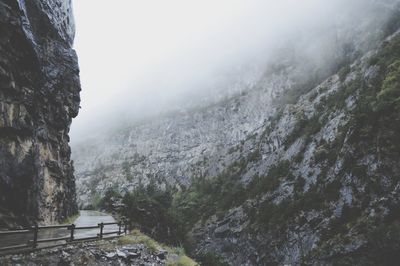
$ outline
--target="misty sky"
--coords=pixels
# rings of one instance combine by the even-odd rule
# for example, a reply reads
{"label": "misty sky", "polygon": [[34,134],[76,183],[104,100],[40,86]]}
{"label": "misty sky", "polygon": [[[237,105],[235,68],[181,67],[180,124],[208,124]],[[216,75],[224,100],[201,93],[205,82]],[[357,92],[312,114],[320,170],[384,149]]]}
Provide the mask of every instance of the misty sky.
{"label": "misty sky", "polygon": [[[137,118],[179,105],[187,100],[191,100],[212,94],[216,87],[221,85],[216,81],[234,70],[247,65],[264,64],[285,41],[300,42],[313,37],[307,36],[310,32],[323,32],[326,28],[335,26],[340,19],[348,19],[363,1],[327,0],[200,0],[95,0],[73,0],[76,25],[75,49],[77,50],[81,70],[82,98],[80,114],[73,122],[71,131],[72,141],[81,135],[90,134],[98,127],[107,127],[110,121],[130,117]],[[310,53],[316,53],[315,47],[306,45],[310,47]]]}

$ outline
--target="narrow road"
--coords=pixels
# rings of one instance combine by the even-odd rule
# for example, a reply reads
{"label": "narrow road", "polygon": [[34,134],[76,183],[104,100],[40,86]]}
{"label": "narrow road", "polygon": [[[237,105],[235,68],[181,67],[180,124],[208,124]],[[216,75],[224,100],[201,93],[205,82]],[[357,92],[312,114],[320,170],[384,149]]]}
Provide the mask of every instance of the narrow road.
{"label": "narrow road", "polygon": [[[74,224],[78,227],[94,226],[102,222],[107,223],[116,222],[114,218],[111,215],[96,211],[86,211],[82,210],[81,212],[80,210],[80,216],[75,220]],[[99,232],[99,228],[94,229],[82,230],[77,230],[75,235],[75,239],[76,238],[95,237]],[[108,225],[104,227],[104,232],[109,232],[118,230],[118,226],[116,225]]]}
{"label": "narrow road", "polygon": [[[108,214],[96,211],[85,211],[81,210],[79,216],[74,223],[77,227],[96,226],[103,221],[105,223],[116,222],[112,216]],[[0,238],[0,247],[4,247],[25,244],[29,241],[33,239],[33,233],[29,233],[16,235],[2,236]],[[47,239],[52,238],[67,237],[70,235],[70,231],[66,229],[42,229],[44,230],[39,230],[38,239]],[[99,228],[94,229],[75,230],[75,239],[91,237],[96,237],[99,232]],[[109,232],[118,230],[118,225],[108,225],[104,227],[104,232]],[[57,242],[52,242],[40,244],[40,248],[47,245],[61,244],[66,242],[64,241],[59,241]]]}

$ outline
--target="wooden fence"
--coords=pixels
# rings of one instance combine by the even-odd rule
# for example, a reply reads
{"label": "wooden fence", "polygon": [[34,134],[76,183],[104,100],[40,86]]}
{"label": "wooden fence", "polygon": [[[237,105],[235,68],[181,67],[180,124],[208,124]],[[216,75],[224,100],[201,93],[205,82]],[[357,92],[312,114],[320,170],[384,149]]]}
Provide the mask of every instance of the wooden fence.
{"label": "wooden fence", "polygon": [[[61,241],[65,241],[68,243],[79,241],[85,241],[102,239],[105,235],[111,235],[115,234],[119,236],[124,233],[125,235],[127,232],[127,224],[120,222],[111,222],[109,223],[100,223],[95,226],[88,226],[78,227],[74,224],[62,225],[40,226],[36,225],[30,228],[26,229],[10,231],[0,231],[0,239],[4,236],[8,236],[19,235],[24,234],[24,235],[33,233],[33,237],[25,243],[18,245],[9,246],[5,247],[0,247],[0,252],[16,251],[26,249],[36,249],[40,243],[56,242]],[[48,230],[51,229],[66,229],[70,231],[66,236],[62,237],[43,239],[38,238],[40,230]],[[100,232],[95,236],[91,237],[79,238],[75,238],[75,232],[78,230],[84,230],[95,229],[98,228]],[[105,232],[104,229],[108,225],[118,225],[118,230]]]}

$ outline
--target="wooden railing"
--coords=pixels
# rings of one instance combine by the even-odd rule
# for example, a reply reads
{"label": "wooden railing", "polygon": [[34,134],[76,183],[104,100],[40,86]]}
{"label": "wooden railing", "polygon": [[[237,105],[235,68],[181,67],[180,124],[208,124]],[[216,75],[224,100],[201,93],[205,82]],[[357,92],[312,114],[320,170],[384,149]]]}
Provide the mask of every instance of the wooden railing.
{"label": "wooden railing", "polygon": [[[25,234],[33,234],[32,239],[28,240],[27,243],[12,246],[0,247],[0,252],[17,251],[23,249],[36,249],[40,243],[56,242],[61,241],[65,241],[69,243],[77,241],[84,241],[100,239],[107,235],[111,235],[115,234],[119,236],[127,233],[127,224],[120,222],[112,222],[108,223],[100,223],[95,226],[86,226],[78,227],[74,224],[61,225],[41,226],[35,225],[30,228],[26,229],[9,231],[0,231],[0,239],[5,236],[9,236]],[[51,229],[66,229],[70,231],[66,236],[62,237],[43,239],[38,238],[40,230],[48,230]],[[83,230],[96,229],[99,228],[99,233],[95,236],[91,237],[79,238],[75,238],[75,234],[76,230]],[[108,225],[118,225],[118,230],[114,231],[104,232],[104,228]]]}

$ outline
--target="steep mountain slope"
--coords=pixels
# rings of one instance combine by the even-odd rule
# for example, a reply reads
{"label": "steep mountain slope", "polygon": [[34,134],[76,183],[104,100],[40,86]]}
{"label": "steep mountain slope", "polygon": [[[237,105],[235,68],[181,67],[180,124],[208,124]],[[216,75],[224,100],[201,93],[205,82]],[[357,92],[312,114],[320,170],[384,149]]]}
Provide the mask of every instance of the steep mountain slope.
{"label": "steep mountain slope", "polygon": [[78,191],[81,205],[96,204],[98,198],[103,195],[108,187],[124,192],[153,181],[163,188],[171,184],[175,187],[172,208],[186,233],[186,247],[201,257],[212,257],[217,253],[233,265],[330,264],[366,265],[389,264],[398,260],[399,248],[398,202],[399,194],[399,126],[399,64],[400,56],[399,13],[395,14],[385,27],[378,25],[369,31],[355,30],[365,38],[353,36],[335,58],[335,64],[311,66],[308,60],[280,58],[280,63],[269,67],[262,79],[243,93],[206,108],[163,117],[124,129],[73,147],[78,176]]}
{"label": "steep mountain slope", "polygon": [[[391,9],[386,7],[386,1],[375,5],[376,18],[361,18],[360,24],[350,28],[345,22],[338,22],[337,28],[330,29],[322,35],[321,39],[335,37],[335,43],[330,44],[322,56],[310,56],[306,52],[298,51],[298,46],[289,44],[276,54],[273,64],[266,66],[263,72],[250,75],[259,79],[236,78],[237,82],[230,87],[240,87],[239,92],[211,105],[172,113],[130,125],[122,125],[117,129],[113,128],[105,133],[91,135],[79,142],[73,143],[73,156],[77,173],[79,204],[85,206],[95,203],[99,196],[103,196],[107,188],[115,186],[121,191],[130,191],[140,183],[147,184],[151,178],[161,185],[169,184],[188,187],[193,176],[215,176],[226,167],[216,162],[242,141],[261,131],[263,127],[279,108],[281,104],[293,103],[299,95],[309,90],[337,71],[342,66],[351,62],[357,57],[376,46],[382,35],[382,28]],[[280,96],[287,94],[284,99]],[[273,104],[279,100],[280,104]]]}
{"label": "steep mountain slope", "polygon": [[68,135],[71,119],[78,114],[80,98],[79,70],[76,55],[72,47],[74,35],[74,27],[71,6],[71,1],[30,1],[4,0],[0,3],[0,111],[0,226],[6,226],[10,223],[36,219],[45,222],[52,222],[62,219],[76,211],[75,192],[75,184],[70,156],[69,139]]}
{"label": "steep mountain slope", "polygon": [[109,187],[116,185],[122,190],[131,190],[140,183],[147,184],[151,178],[162,184],[190,185],[190,176],[200,174],[206,168],[200,164],[203,160],[211,158],[227,148],[237,144],[249,133],[262,126],[267,116],[272,110],[270,103],[273,94],[279,89],[285,88],[287,81],[280,76],[269,83],[265,90],[258,90],[251,94],[245,93],[218,105],[210,106],[201,110],[184,112],[167,116],[129,128],[111,138],[103,137],[88,145],[81,145],[74,150],[74,157],[78,178],[78,192],[81,204],[85,202],[90,191],[104,191]]}
{"label": "steep mountain slope", "polygon": [[[398,165],[400,156],[399,137],[399,84],[400,35],[396,34],[385,41],[379,50],[371,53],[345,68],[302,97],[296,104],[285,106],[264,129],[263,133],[247,140],[230,155],[234,163],[228,166],[222,175],[201,185],[207,187],[210,194],[217,195],[194,207],[195,211],[187,216],[201,213],[195,220],[200,219],[191,233],[196,252],[217,252],[223,254],[234,265],[259,265],[303,263],[309,264],[390,265],[398,261],[399,241],[399,212],[400,174]],[[181,200],[183,213],[188,200]],[[193,188],[192,193],[202,190]]]}

